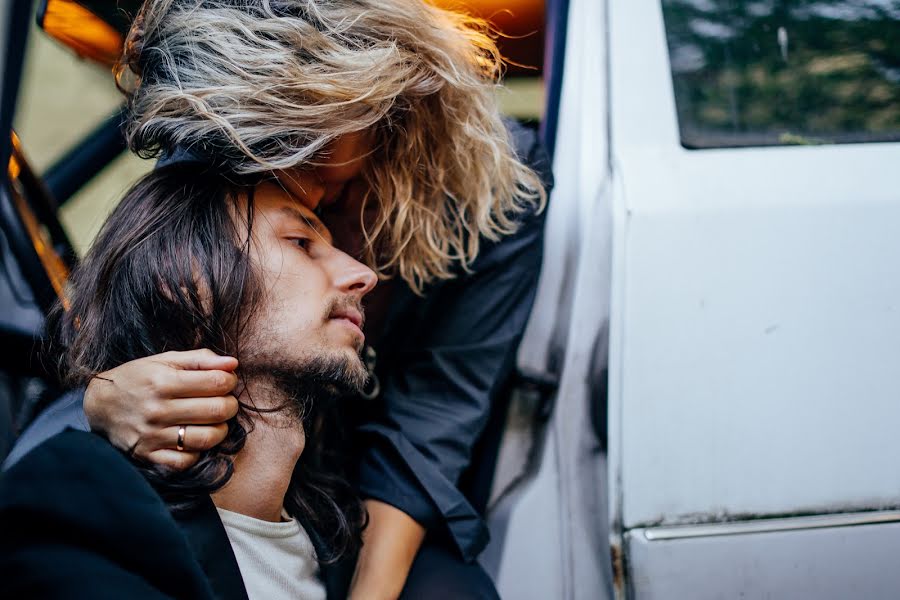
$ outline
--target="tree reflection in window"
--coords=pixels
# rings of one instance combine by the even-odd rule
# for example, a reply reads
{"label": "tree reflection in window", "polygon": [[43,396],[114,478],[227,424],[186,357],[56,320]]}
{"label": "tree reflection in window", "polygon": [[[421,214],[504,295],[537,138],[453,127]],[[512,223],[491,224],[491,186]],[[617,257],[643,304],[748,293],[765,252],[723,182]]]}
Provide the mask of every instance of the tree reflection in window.
{"label": "tree reflection in window", "polygon": [[682,144],[688,148],[893,141],[900,141],[900,0],[662,0]]}

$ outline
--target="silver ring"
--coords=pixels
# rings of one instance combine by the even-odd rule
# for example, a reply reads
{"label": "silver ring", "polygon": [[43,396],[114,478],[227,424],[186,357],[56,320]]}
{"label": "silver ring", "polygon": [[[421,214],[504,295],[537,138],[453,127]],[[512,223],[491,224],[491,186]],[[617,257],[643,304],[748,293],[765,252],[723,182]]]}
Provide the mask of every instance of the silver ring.
{"label": "silver ring", "polygon": [[179,451],[185,451],[184,441],[185,443],[186,426],[180,426],[178,430],[176,445],[176,449]]}

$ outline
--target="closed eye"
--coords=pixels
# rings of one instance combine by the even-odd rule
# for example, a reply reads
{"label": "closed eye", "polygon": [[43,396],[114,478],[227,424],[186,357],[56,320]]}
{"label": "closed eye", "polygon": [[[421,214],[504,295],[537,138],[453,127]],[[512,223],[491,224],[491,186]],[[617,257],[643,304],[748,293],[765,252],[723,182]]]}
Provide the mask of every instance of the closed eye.
{"label": "closed eye", "polygon": [[309,251],[312,239],[303,237],[305,238],[292,238],[292,242],[298,246],[298,247],[306,252]]}

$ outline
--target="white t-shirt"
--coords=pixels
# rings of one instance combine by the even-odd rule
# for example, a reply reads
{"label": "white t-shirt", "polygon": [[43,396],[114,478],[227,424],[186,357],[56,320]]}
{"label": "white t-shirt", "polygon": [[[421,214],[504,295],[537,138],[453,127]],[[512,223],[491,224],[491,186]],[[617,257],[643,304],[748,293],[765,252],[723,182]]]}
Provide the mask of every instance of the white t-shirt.
{"label": "white t-shirt", "polygon": [[303,527],[293,518],[283,522],[269,522],[222,509],[217,509],[233,550],[250,600],[277,600],[281,598],[295,600],[326,600],[326,590],[317,576],[318,562],[312,542]]}

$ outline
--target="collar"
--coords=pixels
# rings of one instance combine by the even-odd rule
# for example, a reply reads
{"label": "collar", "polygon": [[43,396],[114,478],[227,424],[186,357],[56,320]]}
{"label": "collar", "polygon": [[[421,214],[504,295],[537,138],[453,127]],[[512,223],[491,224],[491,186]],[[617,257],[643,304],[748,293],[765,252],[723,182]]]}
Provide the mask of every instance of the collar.
{"label": "collar", "polygon": [[[210,497],[204,497],[196,508],[174,515],[188,542],[209,581],[211,587],[217,598],[224,600],[249,600],[239,568],[226,532],[213,502]],[[346,598],[355,565],[355,556],[332,564],[319,563],[319,575],[325,586],[327,598],[331,600]],[[322,537],[302,519],[297,519],[309,535],[318,556],[325,556],[327,547]]]}
{"label": "collar", "polygon": [[211,498],[205,497],[196,508],[174,515],[205,574],[217,598],[224,600],[249,600],[238,565],[225,530]]}

